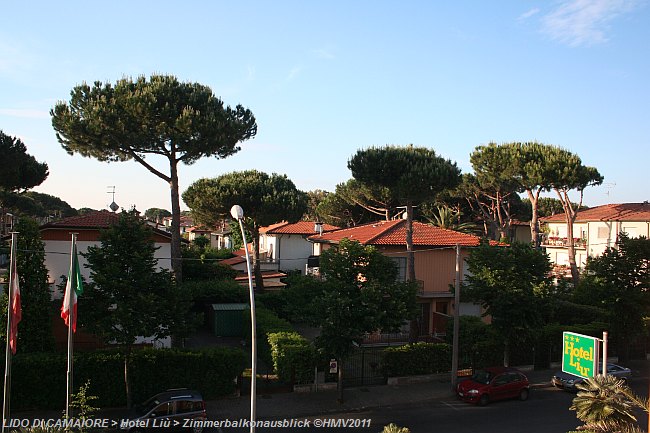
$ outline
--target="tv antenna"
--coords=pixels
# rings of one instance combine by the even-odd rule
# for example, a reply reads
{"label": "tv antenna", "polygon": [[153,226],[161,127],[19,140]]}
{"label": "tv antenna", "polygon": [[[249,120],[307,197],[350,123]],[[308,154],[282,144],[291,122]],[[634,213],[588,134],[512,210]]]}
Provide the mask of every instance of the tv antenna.
{"label": "tv antenna", "polygon": [[106,193],[112,194],[112,201],[108,207],[114,212],[116,212],[119,208],[119,207],[115,202],[114,197],[115,199],[115,186],[110,186],[106,187],[112,189]]}
{"label": "tv antenna", "polygon": [[605,193],[608,197],[610,194],[610,190],[616,186],[616,183],[612,183],[614,182],[610,183],[604,183],[602,184],[605,189],[606,189]]}

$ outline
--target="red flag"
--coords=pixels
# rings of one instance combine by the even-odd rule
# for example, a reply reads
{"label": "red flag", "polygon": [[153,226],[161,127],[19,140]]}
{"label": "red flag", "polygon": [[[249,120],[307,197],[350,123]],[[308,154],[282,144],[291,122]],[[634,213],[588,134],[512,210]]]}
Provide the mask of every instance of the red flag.
{"label": "red flag", "polygon": [[22,313],[20,292],[16,263],[15,259],[12,268],[10,294],[12,298],[11,323],[10,334],[10,347],[13,355],[16,353],[18,332],[17,327],[22,318]]}
{"label": "red flag", "polygon": [[72,326],[73,332],[76,332],[77,312],[77,297],[82,294],[83,290],[82,280],[77,255],[76,245],[74,245],[72,254],[71,267],[69,273],[62,305],[61,310],[61,318],[63,318],[66,326],[70,326],[69,320],[70,318],[70,313],[69,308],[72,303],[73,317]]}

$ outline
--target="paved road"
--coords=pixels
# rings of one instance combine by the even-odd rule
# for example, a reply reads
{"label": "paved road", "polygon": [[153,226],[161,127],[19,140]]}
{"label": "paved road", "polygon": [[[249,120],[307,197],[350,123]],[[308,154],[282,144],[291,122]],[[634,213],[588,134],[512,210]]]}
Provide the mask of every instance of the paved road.
{"label": "paved road", "polygon": [[[305,417],[294,421],[309,422],[309,427],[286,428],[279,425],[272,428],[256,428],[258,433],[279,432],[377,433],[382,431],[383,426],[392,422],[398,425],[407,427],[414,433],[448,432],[453,433],[566,433],[581,424],[574,412],[569,410],[574,394],[551,388],[531,390],[530,400],[523,402],[515,400],[492,403],[485,407],[474,406],[454,399],[446,399],[406,406],[398,405],[359,412],[351,412],[334,415]],[[648,392],[647,381],[636,381],[632,385],[636,392],[646,396]],[[224,433],[237,433],[248,432],[249,428],[222,428]],[[641,415],[642,427],[646,428],[648,419]],[[272,420],[280,423],[284,420]],[[343,427],[346,422],[350,427]]]}

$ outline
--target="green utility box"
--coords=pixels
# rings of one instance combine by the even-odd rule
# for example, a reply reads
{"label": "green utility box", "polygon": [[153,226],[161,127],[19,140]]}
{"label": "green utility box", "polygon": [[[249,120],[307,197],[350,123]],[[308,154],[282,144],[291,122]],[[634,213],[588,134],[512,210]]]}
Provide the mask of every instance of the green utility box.
{"label": "green utility box", "polygon": [[225,303],[223,304],[211,304],[209,314],[210,324],[215,336],[224,337],[243,337],[243,331],[244,311],[250,308],[248,304],[240,303]]}

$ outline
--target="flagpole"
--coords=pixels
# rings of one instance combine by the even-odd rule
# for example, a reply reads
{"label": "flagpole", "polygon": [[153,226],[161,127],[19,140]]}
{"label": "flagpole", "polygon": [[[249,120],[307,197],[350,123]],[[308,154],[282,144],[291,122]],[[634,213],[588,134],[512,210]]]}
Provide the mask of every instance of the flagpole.
{"label": "flagpole", "polygon": [[10,417],[11,380],[11,372],[12,352],[10,346],[10,339],[12,324],[13,295],[12,290],[16,257],[16,245],[18,232],[11,232],[12,237],[11,242],[11,247],[9,273],[7,312],[6,345],[5,372],[4,379],[4,390],[3,395],[4,399],[3,406],[2,433],[5,433],[6,427],[9,423]]}
{"label": "flagpole", "polygon": [[[76,318],[74,317],[73,298],[72,293],[68,293],[68,312],[69,316],[68,321],[68,333],[67,356],[67,369],[66,404],[65,415],[66,419],[70,419],[72,414],[71,411],[71,403],[73,388],[73,325]],[[74,258],[76,251],[76,243],[77,233],[71,233],[70,271],[68,278],[67,287],[70,292],[75,289],[72,281],[70,281],[76,274],[73,268],[74,264]]]}

